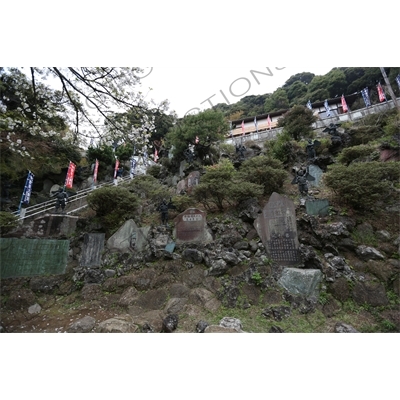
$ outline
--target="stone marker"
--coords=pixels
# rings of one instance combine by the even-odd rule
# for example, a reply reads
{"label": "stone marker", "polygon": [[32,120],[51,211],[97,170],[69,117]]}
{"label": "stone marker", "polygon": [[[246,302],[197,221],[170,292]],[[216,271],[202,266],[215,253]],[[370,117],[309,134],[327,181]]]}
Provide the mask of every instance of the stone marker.
{"label": "stone marker", "polygon": [[172,254],[174,252],[175,248],[175,243],[170,243],[165,247],[165,251]]}
{"label": "stone marker", "polygon": [[255,228],[260,236],[270,258],[278,264],[283,266],[296,265],[301,261],[299,251],[299,245],[297,231],[295,208],[293,201],[276,193],[273,193],[268,203],[264,208],[263,212],[259,215],[254,224]]}
{"label": "stone marker", "polygon": [[139,251],[143,251],[148,242],[147,238],[150,230],[150,227],[139,228],[136,223],[132,220],[128,220],[113,236],[108,239],[107,244],[107,248],[112,249],[126,251],[124,250]]}
{"label": "stone marker", "polygon": [[187,190],[187,183],[185,179],[180,181],[179,181],[177,185],[177,189],[176,192],[178,195],[181,194],[185,193]]}
{"label": "stone marker", "polygon": [[101,265],[101,257],[104,247],[105,233],[100,233],[94,234],[84,234],[84,243],[82,251],[82,254],[80,262],[80,266],[84,267],[92,267],[96,266],[96,267]]}
{"label": "stone marker", "polygon": [[200,181],[200,173],[199,171],[195,171],[191,173],[190,173],[187,179],[187,188],[188,194],[192,194],[191,193],[194,187],[198,185]]}
{"label": "stone marker", "polygon": [[295,295],[300,295],[308,297],[312,296],[319,297],[319,286],[321,282],[322,278],[322,272],[319,270],[306,270],[294,268],[285,268],[283,272],[281,277],[278,282],[281,286],[291,293]]}
{"label": "stone marker", "polygon": [[309,182],[310,186],[317,187],[319,186],[322,178],[323,172],[319,166],[312,164],[308,166],[308,171],[311,176],[315,178],[315,180]]}
{"label": "stone marker", "polygon": [[327,216],[329,212],[329,207],[330,205],[328,200],[315,199],[313,200],[307,200],[305,204],[307,214],[315,216]]}
{"label": "stone marker", "polygon": [[176,217],[174,221],[175,225],[174,234],[176,238],[176,243],[199,242],[207,243],[213,241],[212,235],[208,231],[206,227],[206,213],[198,209],[192,208],[182,213]]}

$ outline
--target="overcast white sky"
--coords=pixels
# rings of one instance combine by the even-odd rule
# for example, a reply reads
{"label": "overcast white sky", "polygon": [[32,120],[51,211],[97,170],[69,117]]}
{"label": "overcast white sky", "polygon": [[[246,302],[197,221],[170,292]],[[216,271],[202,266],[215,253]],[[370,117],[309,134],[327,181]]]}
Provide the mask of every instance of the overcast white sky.
{"label": "overcast white sky", "polygon": [[281,86],[293,75],[303,72],[311,72],[317,75],[323,75],[329,72],[333,67],[143,67],[145,71],[142,81],[142,90],[148,100],[152,98],[159,102],[167,98],[170,102],[170,109],[176,111],[179,117],[183,117],[189,110],[196,109],[204,110],[211,107],[210,101],[213,105],[220,103],[236,103],[243,97],[250,95],[257,95],[274,92],[277,88]]}

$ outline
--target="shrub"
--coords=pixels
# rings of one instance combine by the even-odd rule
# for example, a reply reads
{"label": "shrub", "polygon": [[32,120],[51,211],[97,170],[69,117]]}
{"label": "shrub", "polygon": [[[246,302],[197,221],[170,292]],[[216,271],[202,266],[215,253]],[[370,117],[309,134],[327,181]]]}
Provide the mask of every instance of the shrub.
{"label": "shrub", "polygon": [[264,147],[270,152],[273,158],[277,159],[286,165],[292,158],[292,153],[293,145],[290,137],[287,133],[283,132],[278,134],[276,139],[271,140],[264,143]]}
{"label": "shrub", "polygon": [[179,196],[174,196],[172,199],[172,204],[177,208],[175,209],[179,212],[183,212],[187,209],[189,208],[193,208],[195,206],[195,202],[194,198],[187,195],[181,195]]}
{"label": "shrub", "polygon": [[355,146],[343,149],[341,153],[340,153],[338,157],[338,161],[342,164],[349,165],[355,160],[362,159],[366,157],[371,156],[375,149],[373,146],[369,145],[357,145],[359,146]]}
{"label": "shrub", "polygon": [[196,200],[203,204],[206,209],[211,210],[215,206],[220,210],[224,209],[226,205],[233,206],[248,198],[261,196],[263,192],[263,186],[242,180],[230,161],[226,159],[222,159],[220,163],[211,167],[206,167],[206,174],[202,176],[201,183],[194,188],[193,195]]}
{"label": "shrub", "polygon": [[96,212],[96,215],[108,233],[112,233],[122,225],[126,221],[135,217],[139,202],[138,197],[126,188],[119,186],[113,187],[104,187],[91,192],[87,197],[89,207]]}
{"label": "shrub", "polygon": [[171,195],[167,187],[163,185],[154,177],[150,175],[141,175],[136,177],[128,183],[127,188],[132,192],[136,193],[139,198],[144,198],[153,202],[160,202],[164,198],[168,199]]}
{"label": "shrub", "polygon": [[18,217],[8,212],[2,211],[0,211],[0,233],[3,234],[7,233],[11,231],[18,226]]}
{"label": "shrub", "polygon": [[377,162],[369,162],[367,163],[355,163],[347,167],[343,165],[334,165],[329,167],[324,179],[327,186],[331,188],[338,197],[355,208],[364,209],[368,209],[372,207],[378,199],[385,199],[393,193],[393,186],[400,180],[400,170],[398,162],[389,162],[385,163]]}
{"label": "shrub", "polygon": [[147,174],[153,176],[155,178],[159,178],[161,170],[161,165],[153,165],[148,168],[147,169]]}
{"label": "shrub", "polygon": [[283,127],[285,132],[292,138],[297,141],[302,138],[313,137],[313,132],[311,126],[317,119],[313,114],[313,112],[306,107],[300,105],[296,105],[287,112],[278,122],[278,127]]}
{"label": "shrub", "polygon": [[264,186],[264,194],[267,195],[278,191],[282,187],[287,175],[283,168],[282,164],[279,160],[266,156],[257,156],[245,161],[242,165],[239,171],[239,175],[242,180]]}

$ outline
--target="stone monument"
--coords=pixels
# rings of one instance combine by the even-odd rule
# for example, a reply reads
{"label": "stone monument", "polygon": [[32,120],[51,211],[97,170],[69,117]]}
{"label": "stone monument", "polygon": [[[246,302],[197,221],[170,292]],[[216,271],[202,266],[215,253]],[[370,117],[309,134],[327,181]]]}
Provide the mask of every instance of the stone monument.
{"label": "stone monument", "polygon": [[174,220],[175,224],[174,235],[176,238],[176,243],[178,244],[194,242],[198,242],[207,243],[212,241],[213,239],[207,228],[206,217],[206,212],[195,208],[191,208],[180,214]]}
{"label": "stone monument", "polygon": [[199,171],[195,171],[190,173],[187,179],[187,191],[190,195],[194,187],[198,185],[200,181],[200,173]]}
{"label": "stone monument", "polygon": [[273,193],[263,211],[256,220],[254,225],[265,247],[270,258],[276,263],[282,266],[296,265],[300,263],[299,245],[297,231],[295,208],[293,201],[276,193]]}
{"label": "stone monument", "polygon": [[80,263],[80,267],[97,267],[101,265],[101,258],[104,247],[105,233],[88,233],[84,235],[84,243]]}
{"label": "stone monument", "polygon": [[111,250],[129,251],[136,251],[140,252],[143,251],[148,243],[148,238],[150,227],[139,228],[136,223],[132,220],[128,220],[115,234],[108,239],[107,244],[107,248]]}

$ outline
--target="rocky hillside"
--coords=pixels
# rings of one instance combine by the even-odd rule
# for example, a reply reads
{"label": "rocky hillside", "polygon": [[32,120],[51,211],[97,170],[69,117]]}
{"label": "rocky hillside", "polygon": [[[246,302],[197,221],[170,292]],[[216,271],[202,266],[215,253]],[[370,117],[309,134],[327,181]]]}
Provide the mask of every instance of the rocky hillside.
{"label": "rocky hillside", "polygon": [[[82,213],[75,231],[66,238],[71,241],[67,273],[63,275],[1,280],[1,332],[86,332],[175,333],[252,332],[256,333],[339,332],[400,332],[400,258],[399,205],[382,204],[369,212],[342,207],[322,181],[320,186],[311,188],[307,196],[300,195],[297,186],[291,183],[293,170],[288,168],[288,178],[279,194],[294,203],[300,258],[298,265],[289,271],[268,255],[256,224],[271,196],[264,196],[262,200],[248,199],[235,208],[227,208],[222,212],[207,212],[205,231],[210,239],[194,243],[177,243],[173,220],[180,212],[171,210],[168,224],[163,226],[154,207],[149,209],[151,218],[142,218],[145,209],[136,221],[146,234],[146,240],[139,250],[115,246],[115,238],[105,237],[100,265],[93,267],[82,267],[81,262],[89,235],[104,232],[91,210]],[[329,212],[322,216],[307,213],[305,199],[329,199]],[[293,154],[294,164],[305,161],[306,154]],[[325,154],[317,158],[322,163],[333,155]],[[174,248],[166,250],[166,245],[172,243]],[[187,168],[185,176],[194,169]],[[66,217],[59,216],[59,224]]]}

